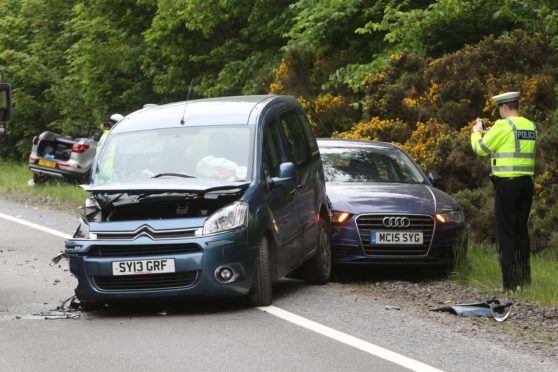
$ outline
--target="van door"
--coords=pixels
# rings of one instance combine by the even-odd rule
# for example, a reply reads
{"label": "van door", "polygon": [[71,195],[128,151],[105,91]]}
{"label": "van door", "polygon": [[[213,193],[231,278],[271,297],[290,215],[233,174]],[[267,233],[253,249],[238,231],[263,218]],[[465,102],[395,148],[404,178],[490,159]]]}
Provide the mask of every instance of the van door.
{"label": "van door", "polygon": [[[302,242],[300,223],[297,204],[296,193],[293,193],[290,187],[276,187],[269,191],[266,196],[266,203],[269,207],[274,217],[278,233],[282,241],[281,246],[277,247],[276,253],[277,273],[281,276],[286,275],[297,262]],[[271,119],[264,127],[263,132],[262,174],[264,181],[271,177],[275,177],[279,176],[279,168],[281,163],[288,161],[283,149],[280,134],[275,119]]]}
{"label": "van door", "polygon": [[[319,214],[316,195],[316,183],[319,179],[314,171],[312,150],[309,145],[308,136],[300,119],[298,110],[294,108],[279,115],[279,122],[284,134],[289,160],[295,163],[297,170],[296,172],[297,176],[296,203],[300,220],[300,224],[299,228],[303,237],[302,240],[302,248],[298,256],[299,262],[305,259],[317,247],[318,231],[319,224],[318,219]],[[316,157],[319,157],[319,152],[316,145]]]}

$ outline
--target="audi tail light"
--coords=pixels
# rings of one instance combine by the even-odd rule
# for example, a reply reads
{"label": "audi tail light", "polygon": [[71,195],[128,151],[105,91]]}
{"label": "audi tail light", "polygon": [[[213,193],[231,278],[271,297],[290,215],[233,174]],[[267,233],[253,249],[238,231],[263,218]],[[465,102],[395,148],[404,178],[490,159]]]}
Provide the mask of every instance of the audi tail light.
{"label": "audi tail light", "polygon": [[89,145],[85,144],[73,144],[72,147],[72,152],[77,153],[82,153],[88,150],[89,149]]}

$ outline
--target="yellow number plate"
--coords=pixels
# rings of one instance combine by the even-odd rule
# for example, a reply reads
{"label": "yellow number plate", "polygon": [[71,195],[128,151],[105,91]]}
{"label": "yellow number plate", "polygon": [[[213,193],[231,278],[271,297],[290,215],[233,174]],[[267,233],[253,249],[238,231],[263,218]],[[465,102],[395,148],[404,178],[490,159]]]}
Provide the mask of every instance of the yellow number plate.
{"label": "yellow number plate", "polygon": [[45,167],[54,168],[56,167],[56,163],[54,162],[40,159],[38,162],[38,165],[45,166]]}

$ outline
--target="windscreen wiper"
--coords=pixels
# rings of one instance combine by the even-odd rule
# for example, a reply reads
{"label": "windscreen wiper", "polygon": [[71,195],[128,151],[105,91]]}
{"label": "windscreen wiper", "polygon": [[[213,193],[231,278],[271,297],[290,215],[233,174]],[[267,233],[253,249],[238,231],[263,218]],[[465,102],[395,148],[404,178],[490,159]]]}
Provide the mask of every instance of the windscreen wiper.
{"label": "windscreen wiper", "polygon": [[195,178],[197,177],[188,174],[178,173],[160,173],[150,177],[153,178],[158,178],[166,176],[180,177],[185,178]]}

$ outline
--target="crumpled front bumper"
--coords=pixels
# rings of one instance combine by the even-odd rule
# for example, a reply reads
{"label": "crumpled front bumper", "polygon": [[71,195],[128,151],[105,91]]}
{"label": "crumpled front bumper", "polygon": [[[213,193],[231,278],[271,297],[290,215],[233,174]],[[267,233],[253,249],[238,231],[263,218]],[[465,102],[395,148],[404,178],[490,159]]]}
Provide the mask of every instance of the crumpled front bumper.
{"label": "crumpled front bumper", "polygon": [[[164,299],[173,299],[185,297],[229,297],[246,295],[251,290],[255,261],[255,247],[248,247],[247,232],[242,230],[210,236],[204,236],[181,239],[156,240],[143,236],[133,240],[95,240],[75,239],[67,240],[65,253],[69,256],[71,273],[79,280],[75,292],[79,300],[88,302],[97,301],[111,302],[125,300],[138,300],[151,298]],[[175,274],[158,274],[113,276],[112,263],[116,261],[148,260],[146,259],[175,259]],[[215,277],[215,270],[223,265],[234,268],[238,275],[232,283],[221,283]]]}

